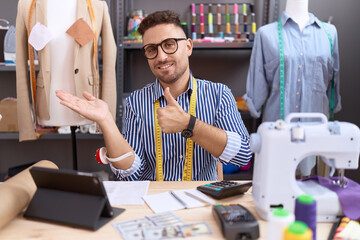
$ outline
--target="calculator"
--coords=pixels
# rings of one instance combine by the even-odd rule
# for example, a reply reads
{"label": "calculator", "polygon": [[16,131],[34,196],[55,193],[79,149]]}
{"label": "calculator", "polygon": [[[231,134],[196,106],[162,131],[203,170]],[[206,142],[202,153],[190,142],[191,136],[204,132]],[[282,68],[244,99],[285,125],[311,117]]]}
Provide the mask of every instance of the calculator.
{"label": "calculator", "polygon": [[198,190],[216,199],[220,199],[233,196],[235,195],[242,194],[248,190],[252,185],[252,182],[242,183],[232,181],[225,180],[198,186],[197,189]]}
{"label": "calculator", "polygon": [[220,226],[224,236],[227,240],[231,240],[256,239],[260,237],[259,228],[259,224],[256,218],[252,215],[250,211],[243,206],[239,204],[218,204],[213,206],[213,214],[217,222]]}

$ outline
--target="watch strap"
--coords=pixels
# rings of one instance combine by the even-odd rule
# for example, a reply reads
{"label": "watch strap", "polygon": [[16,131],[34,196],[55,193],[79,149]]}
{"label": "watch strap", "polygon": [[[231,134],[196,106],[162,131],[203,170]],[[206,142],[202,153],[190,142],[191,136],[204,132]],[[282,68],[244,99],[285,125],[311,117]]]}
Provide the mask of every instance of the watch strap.
{"label": "watch strap", "polygon": [[189,124],[187,128],[189,130],[193,131],[196,121],[196,117],[192,115],[190,115],[190,119]]}

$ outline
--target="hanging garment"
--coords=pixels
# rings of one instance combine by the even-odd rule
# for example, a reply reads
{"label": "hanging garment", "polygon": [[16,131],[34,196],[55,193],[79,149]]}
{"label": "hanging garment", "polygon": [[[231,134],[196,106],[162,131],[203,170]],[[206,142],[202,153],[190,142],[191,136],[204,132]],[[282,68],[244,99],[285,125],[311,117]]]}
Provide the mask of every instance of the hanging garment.
{"label": "hanging garment", "polygon": [[[74,41],[74,61],[73,76],[75,87],[75,95],[81,98],[83,91],[88,91],[108,103],[111,112],[115,117],[116,101],[116,77],[115,73],[116,53],[116,46],[107,5],[105,1],[91,0],[95,17],[91,17],[87,2],[86,0],[77,0],[77,5],[76,16],[77,20],[83,19],[93,30],[92,18],[96,20],[95,28],[96,30],[96,35],[94,39],[82,46],[80,41]],[[32,0],[20,0],[18,4],[18,9],[16,23],[16,69],[18,106],[19,122],[19,141],[30,140],[36,139],[35,128],[33,119],[41,118],[42,119],[50,119],[50,92],[51,78],[50,69],[51,65],[50,58],[50,44],[46,44],[42,49],[36,52],[38,57],[39,65],[39,70],[36,79],[36,86],[32,90],[28,75],[28,32],[38,23],[47,26],[47,0],[35,0],[35,5],[31,19],[29,31],[27,26],[30,7]],[[102,68],[102,75],[100,79],[97,57],[94,62],[94,47],[93,40],[101,38]],[[33,102],[36,103],[34,112],[31,111]],[[34,96],[31,96],[31,92],[35,92]]]}
{"label": "hanging garment", "polygon": [[[330,42],[327,33],[322,24],[313,14],[309,13],[310,20],[301,33],[298,26],[284,11],[281,18],[282,27],[285,69],[284,100],[284,117],[290,113],[295,112],[320,112],[329,115],[329,106],[331,91],[331,82],[334,71],[334,112],[338,112],[341,108],[340,88],[339,77],[339,57],[337,31],[334,25],[324,23],[332,39],[333,51],[332,56]],[[247,91],[244,97],[246,101],[252,116],[256,118],[262,116],[262,121],[275,121],[281,118],[280,107],[280,65],[278,28],[277,21],[261,27],[256,34],[249,69],[247,80]]]}

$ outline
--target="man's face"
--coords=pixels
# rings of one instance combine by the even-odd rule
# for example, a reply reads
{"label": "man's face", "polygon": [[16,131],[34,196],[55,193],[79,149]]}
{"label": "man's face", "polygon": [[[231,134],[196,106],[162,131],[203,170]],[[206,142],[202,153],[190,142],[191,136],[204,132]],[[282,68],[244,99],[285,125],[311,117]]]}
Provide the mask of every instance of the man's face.
{"label": "man's face", "polygon": [[[158,48],[158,52],[157,56],[153,59],[148,59],[149,66],[154,75],[162,82],[167,84],[171,84],[175,82],[185,74],[189,67],[189,63],[188,58],[192,52],[192,41],[188,39],[186,40],[182,40],[177,42],[178,48],[176,52],[172,54],[168,54],[163,51],[159,45]],[[143,45],[152,44],[159,44],[164,40],[170,38],[186,38],[185,34],[181,28],[173,24],[161,24],[150,28],[144,33],[143,38]]]}

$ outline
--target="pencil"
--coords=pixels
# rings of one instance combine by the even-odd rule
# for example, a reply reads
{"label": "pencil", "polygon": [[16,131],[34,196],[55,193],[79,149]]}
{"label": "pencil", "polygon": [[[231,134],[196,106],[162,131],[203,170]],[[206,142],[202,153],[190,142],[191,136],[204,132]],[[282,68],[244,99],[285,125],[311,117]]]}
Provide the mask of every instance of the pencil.
{"label": "pencil", "polygon": [[172,191],[170,191],[170,193],[180,204],[184,206],[184,208],[188,208],[188,205],[181,199]]}

